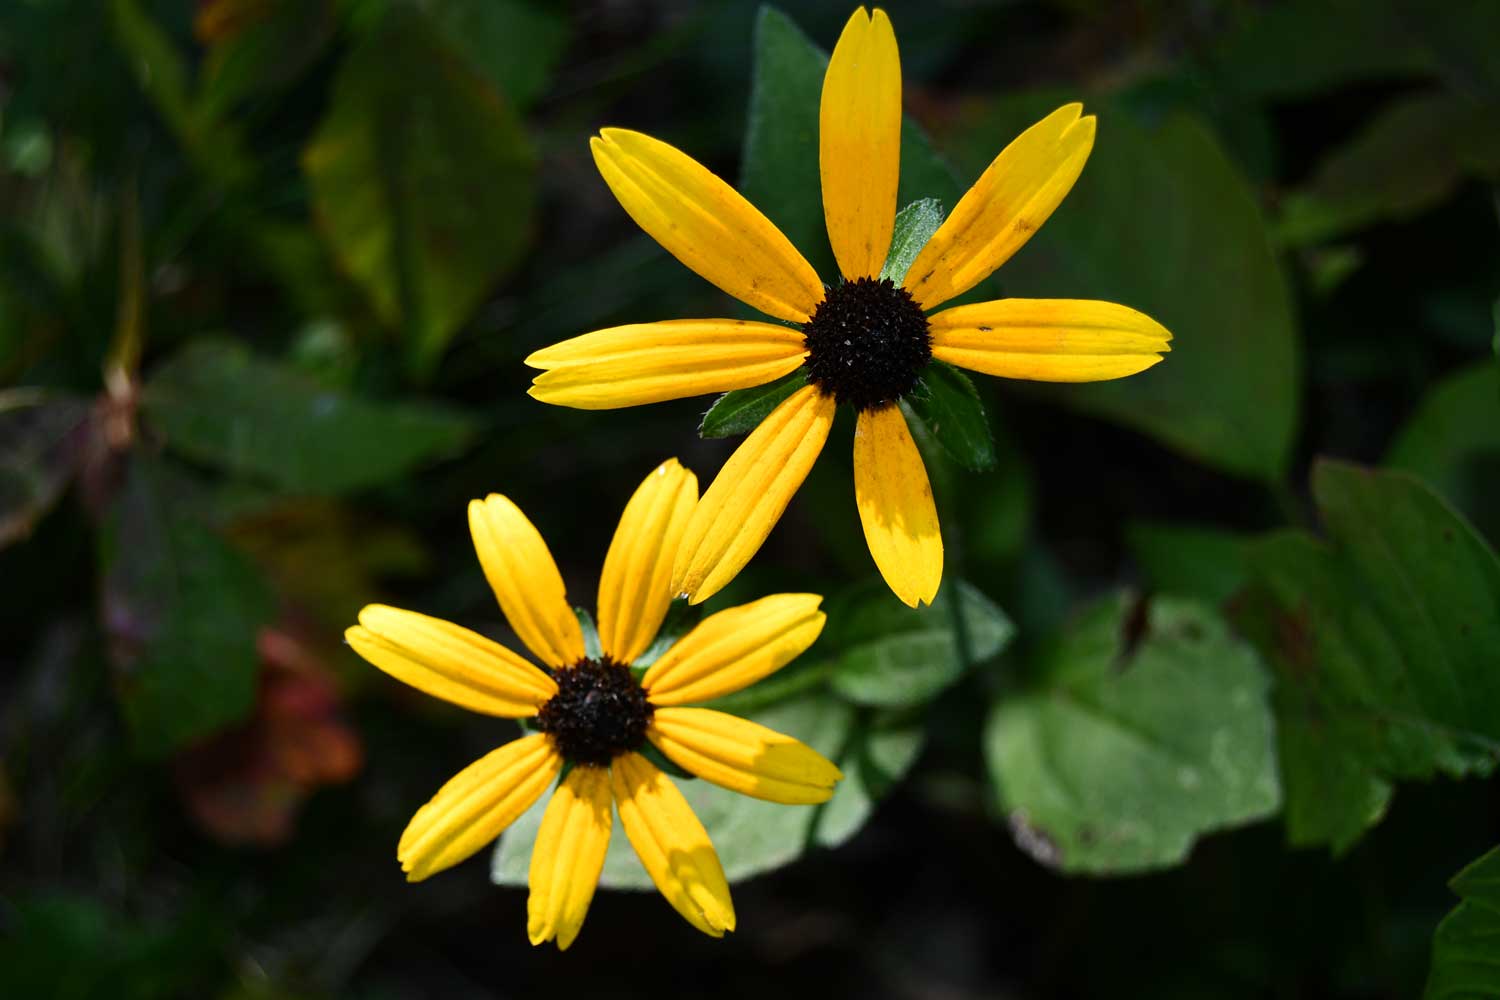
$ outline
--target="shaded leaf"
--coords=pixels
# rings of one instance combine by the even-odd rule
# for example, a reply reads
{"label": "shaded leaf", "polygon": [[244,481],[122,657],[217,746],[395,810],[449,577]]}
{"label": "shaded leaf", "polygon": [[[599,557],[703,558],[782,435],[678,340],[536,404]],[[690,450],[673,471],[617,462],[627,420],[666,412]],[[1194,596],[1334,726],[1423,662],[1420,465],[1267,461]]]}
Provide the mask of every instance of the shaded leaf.
{"label": "shaded leaf", "polygon": [[1431,970],[1424,994],[1425,1000],[1469,1000],[1500,995],[1500,962],[1495,961],[1500,952],[1500,846],[1471,863],[1448,884],[1463,901],[1442,920],[1434,934]]}
{"label": "shaded leaf", "polygon": [[[236,104],[287,86],[307,70],[332,38],[336,16],[332,0],[239,0],[235,10],[215,11],[221,20],[210,19],[201,11],[194,27],[199,38],[210,46],[200,72],[200,86],[195,110],[207,118],[221,118],[233,110]],[[220,1],[215,8],[230,6]]]}
{"label": "shaded leaf", "polygon": [[1404,98],[1385,107],[1359,134],[1320,163],[1310,181],[1285,199],[1276,229],[1281,240],[1294,246],[1325,241],[1377,222],[1412,218],[1448,197],[1466,176],[1493,176],[1500,168],[1500,108],[1483,105],[1441,91]]}
{"label": "shaded leaf", "polygon": [[187,490],[166,468],[138,458],[132,462],[124,489],[106,514],[100,539],[103,574],[103,613],[125,718],[136,749],[147,756],[161,756],[246,717],[254,706],[258,666],[256,636],[274,612],[271,594],[252,566],[197,517],[184,498]]}
{"label": "shaded leaf", "polygon": [[336,81],[330,109],[302,158],[317,219],[340,264],[365,291],[381,319],[402,331],[413,368],[420,373],[430,370],[455,332],[474,310],[496,279],[517,260],[524,246],[533,207],[534,163],[527,139],[512,107],[438,35],[424,17],[404,6],[392,8],[380,25],[347,57]]}
{"label": "shaded leaf", "polygon": [[[967,669],[1004,650],[1014,635],[1014,627],[1004,612],[968,582],[949,579],[944,588],[957,588],[958,602],[941,593],[933,606],[918,610],[904,606],[883,586],[873,583],[856,587],[829,601],[829,627],[820,642],[840,651],[834,660],[830,689],[858,704],[891,708],[923,704],[957,681]],[[963,613],[961,641],[955,616],[958,606]]]}
{"label": "shaded leaf", "polygon": [[1241,629],[1253,638],[1280,677],[1277,702],[1289,838],[1298,845],[1325,844],[1342,851],[1379,818],[1393,780],[1490,773],[1500,755],[1500,676],[1494,669],[1494,651],[1500,647],[1500,564],[1487,544],[1429,489],[1411,477],[1325,460],[1314,468],[1313,489],[1328,536],[1327,543],[1300,532],[1280,532],[1254,545],[1249,556],[1255,585],[1235,610]]}
{"label": "shaded leaf", "polygon": [[948,364],[934,360],[924,368],[915,388],[902,399],[902,403],[920,420],[943,449],[961,465],[973,471],[985,471],[996,466],[996,452],[987,417],[974,385],[967,374]]}
{"label": "shaded leaf", "polygon": [[1137,522],[1127,526],[1126,539],[1131,552],[1154,591],[1220,604],[1232,596],[1247,580],[1246,562],[1250,539],[1245,536],[1215,528],[1168,522]]}
{"label": "shaded leaf", "polygon": [[1500,488],[1500,368],[1491,358],[1460,369],[1433,385],[1397,435],[1385,457],[1384,465],[1418,475],[1477,522],[1482,529],[1500,530],[1493,500]]}
{"label": "shaded leaf", "polygon": [[544,92],[554,68],[567,43],[570,31],[569,20],[560,9],[527,0],[448,0],[431,8],[434,24],[448,42],[460,52],[517,108],[525,109]]}
{"label": "shaded leaf", "polygon": [[822,808],[814,829],[814,839],[819,846],[834,847],[853,836],[869,819],[876,805],[913,767],[926,741],[923,719],[892,713],[866,713],[858,722],[855,735],[846,751],[837,761],[844,775],[833,796]]}
{"label": "shaded leaf", "polygon": [[1046,865],[1070,872],[1125,874],[1180,864],[1200,835],[1272,814],[1279,804],[1267,677],[1253,649],[1233,637],[1221,619],[1204,604],[1168,598],[1153,599],[1132,636],[1133,602],[1122,596],[1102,603],[1064,631],[1040,660],[1033,688],[997,702],[985,728],[985,753],[997,792],[1020,846]]}
{"label": "shaded leaf", "polygon": [[699,436],[705,438],[720,438],[747,433],[759,425],[780,403],[807,384],[805,369],[800,368],[768,384],[727,392],[720,396],[704,415],[699,427]]}
{"label": "shaded leaf", "polygon": [[458,451],[474,429],[470,420],[452,411],[407,404],[377,404],[325,389],[315,381],[287,367],[253,357],[243,346],[226,340],[198,340],[159,368],[145,386],[141,402],[147,418],[164,434],[169,449],[238,475],[253,477],[288,490],[313,493],[335,493],[368,487],[404,474],[422,462]]}
{"label": "shaded leaf", "polygon": [[[1143,310],[1175,334],[1170,355],[1146,372],[1119,380],[1049,389],[1055,401],[1133,427],[1207,465],[1243,476],[1275,480],[1285,469],[1297,423],[1299,354],[1291,300],[1253,191],[1210,134],[1195,119],[1178,114],[1149,129],[1136,124],[1124,108],[1107,102],[1088,107],[1101,118],[1095,149],[1076,187],[1024,248],[996,273],[1008,296],[1103,299]],[[990,161],[1006,138],[1014,136],[1071,97],[1065,94],[1033,94],[994,103],[958,134],[964,161],[976,172]]]}
{"label": "shaded leaf", "polygon": [[0,400],[0,548],[27,537],[37,522],[55,503],[78,468],[81,457],[81,435],[89,418],[91,405],[85,400],[67,397],[26,401],[14,406]]}

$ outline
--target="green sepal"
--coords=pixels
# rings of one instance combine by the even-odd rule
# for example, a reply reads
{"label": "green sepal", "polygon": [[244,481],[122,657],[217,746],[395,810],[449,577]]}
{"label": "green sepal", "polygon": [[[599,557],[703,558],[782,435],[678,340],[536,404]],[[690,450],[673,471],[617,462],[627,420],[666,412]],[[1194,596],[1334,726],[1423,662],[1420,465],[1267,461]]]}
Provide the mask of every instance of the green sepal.
{"label": "green sepal", "polygon": [[902,400],[913,416],[920,420],[948,454],[962,466],[973,471],[985,471],[996,466],[996,452],[987,417],[972,381],[961,371],[941,361],[931,361],[922,372],[915,387]]}
{"label": "green sepal", "polygon": [[574,607],[574,612],[580,625],[583,634],[586,658],[597,660],[602,659],[603,655],[602,646],[594,620],[588,611],[580,607]]}
{"label": "green sepal", "polygon": [[650,666],[674,644],[697,625],[702,618],[702,607],[689,604],[687,597],[676,597],[669,606],[667,613],[651,645],[631,663],[632,674],[639,680]]}
{"label": "green sepal", "polygon": [[696,780],[697,776],[688,772],[670,760],[653,744],[647,742],[637,749],[638,753],[667,774],[679,780]]}
{"label": "green sepal", "polygon": [[720,396],[704,415],[699,428],[700,438],[722,438],[744,433],[754,429],[782,402],[807,383],[805,369],[799,368],[791,373],[765,385],[731,391]]}
{"label": "green sepal", "polygon": [[879,277],[901,285],[912,262],[925,246],[944,219],[944,209],[940,200],[932,198],[924,198],[911,202],[896,215],[891,243],[887,258]]}

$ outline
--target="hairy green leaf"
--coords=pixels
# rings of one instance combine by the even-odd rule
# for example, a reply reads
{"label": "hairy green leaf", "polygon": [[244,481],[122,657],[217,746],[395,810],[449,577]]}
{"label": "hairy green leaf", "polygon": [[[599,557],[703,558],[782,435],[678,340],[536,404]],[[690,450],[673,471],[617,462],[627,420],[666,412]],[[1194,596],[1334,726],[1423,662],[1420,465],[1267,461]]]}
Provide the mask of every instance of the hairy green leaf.
{"label": "hairy green leaf", "polygon": [[785,399],[807,384],[805,370],[800,368],[768,384],[745,389],[733,390],[722,395],[712,404],[700,422],[699,435],[704,438],[721,438],[747,433],[755,428]]}

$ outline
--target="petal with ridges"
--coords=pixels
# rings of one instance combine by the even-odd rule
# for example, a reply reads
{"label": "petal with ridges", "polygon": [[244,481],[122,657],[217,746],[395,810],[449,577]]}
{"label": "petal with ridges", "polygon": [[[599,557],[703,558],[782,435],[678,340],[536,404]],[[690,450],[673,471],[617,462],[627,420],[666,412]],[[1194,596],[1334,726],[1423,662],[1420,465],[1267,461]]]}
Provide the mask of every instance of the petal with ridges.
{"label": "petal with ridges", "polygon": [[949,308],[929,318],[934,357],[961,367],[1000,377],[1059,382],[1084,382],[1119,378],[1140,372],[1162,360],[1161,354],[1170,351],[1171,333],[1146,314],[1115,303],[1084,300],[1007,299]]}
{"label": "petal with ridges", "polygon": [[893,405],[859,413],[854,442],[854,475],[856,500],[866,540],[878,568],[896,596],[913,608],[921,602],[932,603],[942,579],[943,547],[933,495],[925,467],[899,407]]}
{"label": "petal with ridges", "polygon": [[843,776],[839,768],[816,751],[797,740],[760,725],[722,712],[698,708],[659,708],[647,736],[668,759],[698,777],[749,796],[785,804],[815,804],[827,801],[832,796],[834,784]]}
{"label": "petal with ridges", "polygon": [[612,800],[608,768],[581,765],[573,768],[550,799],[537,835],[529,869],[528,935],[533,946],[555,938],[559,950],[566,950],[576,938],[585,918],[605,860],[612,824]]}
{"label": "petal with ridges", "polygon": [[641,682],[649,701],[658,706],[680,705],[706,701],[737,691],[771,674],[804,652],[821,633],[827,617],[818,609],[823,598],[815,594],[777,594],[712,614],[675,643],[648,669]]}
{"label": "petal with ridges", "polygon": [[665,774],[636,752],[618,756],[611,765],[612,789],[622,825],[641,862],[664,898],[693,926],[716,938],[735,928],[736,920],[729,889],[719,859],[703,826],[681,794]]}
{"label": "petal with ridges", "polygon": [[751,433],[728,460],[701,499],[688,526],[674,569],[674,592],[687,594],[694,605],[707,599],[731,581],[760,548],[813,465],[826,440],[834,416],[835,402],[813,386],[806,386],[786,399]]}
{"label": "petal with ridges", "polygon": [[510,718],[530,717],[558,690],[553,679],[507,648],[485,637],[444,620],[382,605],[367,605],[359,614],[359,625],[346,629],[345,638],[358,654],[391,676],[428,694],[480,713]]}
{"label": "petal with ridges", "polygon": [[816,273],[776,226],[724,181],[678,149],[635,131],[607,128],[590,142],[597,168],[619,201],[639,226],[690,269],[728,293],[771,316],[803,324],[823,297],[823,286]]}
{"label": "petal with ridges", "polygon": [[921,306],[929,310],[976,285],[1012,256],[1047,218],[1072,188],[1092,148],[1096,126],[1094,116],[1079,117],[1083,106],[1075,103],[1062,107],[1027,130],[1003,150],[959,202],[908,269],[904,284]]}
{"label": "petal with ridges", "polygon": [[546,735],[536,734],[513,741],[489,753],[454,776],[413,817],[399,841],[398,856],[409,881],[417,882],[464,860],[494,840],[544,793],[559,773],[563,762]]}
{"label": "petal with ridges", "polygon": [[560,573],[540,533],[513,502],[500,494],[491,494],[484,500],[471,500],[468,513],[472,536],[483,571],[508,622],[530,650],[548,666],[559,667],[573,664],[583,658],[585,651],[581,628],[568,601]]}
{"label": "petal with ridges", "polygon": [[671,574],[676,553],[698,497],[696,476],[671,458],[649,474],[626,505],[605,559],[600,582],[597,605],[599,636],[604,653],[619,663],[631,663],[652,643],[673,598]]}
{"label": "petal with ridges", "polygon": [[889,250],[895,219],[900,157],[901,105],[901,73],[896,39],[886,12],[877,8],[871,16],[860,6],[849,19],[832,53],[822,88],[819,125],[820,171],[825,218],[830,242],[843,275],[850,280],[879,275]]}
{"label": "petal with ridges", "polygon": [[616,327],[578,336],[532,354],[524,363],[547,371],[535,378],[529,394],[542,402],[584,409],[610,409],[746,388],[772,381],[799,367],[807,352],[802,331],[785,326],[741,320],[713,319],[669,321]]}

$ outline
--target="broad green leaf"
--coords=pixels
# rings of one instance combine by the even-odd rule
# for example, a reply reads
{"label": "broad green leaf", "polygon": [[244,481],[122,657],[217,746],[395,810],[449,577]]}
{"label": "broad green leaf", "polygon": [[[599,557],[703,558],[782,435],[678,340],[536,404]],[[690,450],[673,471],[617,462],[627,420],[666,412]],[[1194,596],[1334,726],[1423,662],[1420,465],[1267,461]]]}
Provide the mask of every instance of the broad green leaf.
{"label": "broad green leaf", "polygon": [[63,396],[50,398],[37,392],[15,389],[0,394],[0,548],[27,537],[37,522],[48,512],[67,486],[79,464],[92,406],[85,399]]}
{"label": "broad green leaf", "polygon": [[1500,109],[1444,92],[1430,92],[1400,99],[1387,106],[1356,136],[1321,162],[1308,183],[1285,198],[1277,225],[1278,237],[1287,244],[1302,245],[1330,240],[1380,221],[1409,219],[1447,198],[1466,176],[1493,176],[1500,168]]}
{"label": "broad green leaf", "polygon": [[[1210,466],[1246,477],[1279,479],[1288,461],[1298,412],[1299,354],[1291,300],[1253,191],[1210,134],[1193,118],[1176,114],[1150,129],[1135,123],[1127,110],[1107,100],[1087,107],[1099,116],[1098,138],[1091,157],[1074,189],[1022,250],[996,273],[1007,295],[1116,301],[1148,313],[1174,333],[1172,351],[1145,373],[1109,382],[1051,387],[1055,401],[1133,427]],[[1035,94],[996,102],[957,134],[962,160],[975,172],[986,165],[1004,143],[1071,97],[1063,94]]]}
{"label": "broad green leaf", "polygon": [[1500,963],[1495,959],[1500,953],[1500,846],[1476,860],[1451,880],[1450,887],[1463,901],[1442,920],[1434,935],[1431,970],[1424,994],[1425,1000],[1473,1000],[1500,995]]}
{"label": "broad green leaf", "polygon": [[782,402],[807,383],[804,369],[800,368],[768,384],[750,388],[730,391],[720,396],[704,415],[699,427],[699,435],[703,438],[721,438],[747,433],[755,428]]}
{"label": "broad green leaf", "polygon": [[1219,529],[1171,522],[1137,522],[1127,526],[1126,539],[1131,552],[1154,591],[1219,604],[1230,598],[1246,581],[1246,560],[1250,541],[1248,537]]}
{"label": "broad green leaf", "polygon": [[[740,191],[774,222],[828,282],[838,275],[824,225],[819,167],[818,123],[822,84],[828,58],[783,12],[768,6],[761,8],[755,26],[753,79],[744,152]],[[897,205],[907,205],[920,199],[935,198],[942,204],[955,205],[960,193],[950,167],[936,154],[921,127],[907,117],[902,125],[901,174]]]}
{"label": "broad green leaf", "polygon": [[136,750],[148,756],[162,756],[244,718],[253,708],[259,669],[255,640],[274,610],[271,594],[250,563],[200,520],[185,501],[186,488],[167,468],[139,458],[132,461],[124,488],[106,514],[100,541],[103,576],[103,617],[111,638],[110,649],[117,672],[117,689]]}
{"label": "broad green leaf", "polygon": [[879,277],[901,284],[910,265],[942,223],[944,216],[942,203],[935,198],[923,198],[909,204],[896,215],[892,240],[887,259]]}
{"label": "broad green leaf", "polygon": [[567,43],[571,24],[563,10],[530,0],[447,0],[429,7],[436,29],[517,107],[525,110],[542,94]]}
{"label": "broad green leaf", "polygon": [[1420,477],[1486,529],[1500,530],[1494,499],[1500,489],[1500,368],[1492,358],[1470,364],[1434,385],[1401,429],[1384,460],[1386,467],[1407,471]]}
{"label": "broad green leaf", "polygon": [[996,463],[995,447],[985,411],[971,380],[964,372],[941,361],[932,361],[924,369],[915,388],[902,399],[902,403],[924,424],[933,437],[952,458],[967,469],[979,472],[993,468]]}
{"label": "broad green leaf", "polygon": [[1252,637],[1279,675],[1278,706],[1288,833],[1296,845],[1326,844],[1341,851],[1379,817],[1393,780],[1491,773],[1500,754],[1500,674],[1493,668],[1500,643],[1500,561],[1473,529],[1420,482],[1404,474],[1381,472],[1324,460],[1314,468],[1313,489],[1328,537],[1326,543],[1301,532],[1283,531],[1255,544],[1249,555],[1255,585],[1236,611],[1241,630]]}
{"label": "broad green leaf", "polygon": [[1235,638],[1214,611],[1193,601],[1159,597],[1139,612],[1128,598],[1120,597],[1102,603],[1064,631],[1041,659],[1032,686],[995,704],[985,729],[985,753],[1000,801],[1020,846],[1044,864],[1070,872],[1122,874],[1181,863],[1200,835],[1270,815],[1279,804],[1267,676],[1252,648]]}
{"label": "broad green leaf", "polygon": [[381,319],[403,333],[413,369],[428,373],[453,335],[524,248],[533,208],[534,158],[514,109],[436,33],[425,17],[402,5],[391,9],[379,28],[358,43],[339,71],[328,113],[302,157],[318,222],[339,263],[364,290]]}
{"label": "broad green leaf", "polygon": [[[735,882],[790,863],[805,851],[823,807],[785,805],[754,799],[719,787],[703,780],[679,783],[679,787],[710,835],[728,878]],[[856,722],[856,710],[826,695],[782,702],[747,716],[756,722],[799,739],[842,765],[841,754],[848,747]],[[492,880],[499,885],[526,885],[531,852],[547,799],[546,795],[502,835],[492,857]],[[600,882],[601,887],[621,889],[652,889],[652,885],[617,823]]]}
{"label": "broad green leaf", "polygon": [[833,796],[822,808],[813,832],[818,846],[834,847],[853,836],[868,820],[876,804],[910,771],[926,742],[922,716],[910,717],[905,713],[865,712],[859,718],[848,751],[836,761],[845,775]]}
{"label": "broad green leaf", "polygon": [[336,493],[384,483],[415,468],[418,464],[459,450],[474,430],[468,419],[451,411],[407,404],[378,404],[328,390],[294,370],[252,356],[243,346],[229,341],[199,340],[165,363],[147,382],[141,399],[145,415],[164,436],[167,446],[181,455],[289,490],[310,493]]}
{"label": "broad green leaf", "polygon": [[831,689],[854,703],[890,709],[924,704],[958,680],[967,669],[1001,652],[1013,638],[1015,628],[1004,612],[965,580],[948,579],[943,588],[956,588],[958,600],[940,592],[935,605],[918,610],[904,606],[877,582],[858,586],[829,601],[829,626],[820,643],[840,651],[834,659],[830,682]]}

